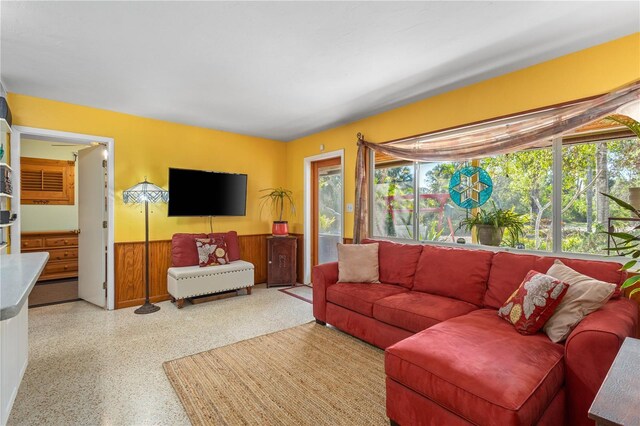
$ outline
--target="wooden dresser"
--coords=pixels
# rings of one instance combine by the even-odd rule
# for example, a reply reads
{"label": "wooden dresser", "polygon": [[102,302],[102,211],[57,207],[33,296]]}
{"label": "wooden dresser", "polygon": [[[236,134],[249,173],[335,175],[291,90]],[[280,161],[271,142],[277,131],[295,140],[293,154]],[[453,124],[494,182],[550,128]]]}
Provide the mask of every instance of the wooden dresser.
{"label": "wooden dresser", "polygon": [[49,232],[29,232],[21,234],[21,246],[22,252],[48,252],[50,256],[48,261],[37,282],[59,279],[74,278],[78,278],[78,234],[74,231],[51,231]]}
{"label": "wooden dresser", "polygon": [[267,237],[268,259],[267,287],[287,285],[294,286],[297,280],[296,273],[297,237],[292,236],[285,237]]}

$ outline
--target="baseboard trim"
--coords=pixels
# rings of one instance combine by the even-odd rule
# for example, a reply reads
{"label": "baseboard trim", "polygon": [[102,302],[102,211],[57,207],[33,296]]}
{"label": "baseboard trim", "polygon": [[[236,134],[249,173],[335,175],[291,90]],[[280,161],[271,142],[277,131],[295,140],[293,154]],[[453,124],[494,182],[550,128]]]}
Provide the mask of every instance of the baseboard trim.
{"label": "baseboard trim", "polygon": [[[145,300],[144,298],[138,298],[140,299],[135,299],[118,302],[116,304],[116,309],[138,306],[144,304]],[[164,301],[170,300],[171,296],[167,292],[167,294],[152,296],[150,298],[150,303],[156,303]]]}

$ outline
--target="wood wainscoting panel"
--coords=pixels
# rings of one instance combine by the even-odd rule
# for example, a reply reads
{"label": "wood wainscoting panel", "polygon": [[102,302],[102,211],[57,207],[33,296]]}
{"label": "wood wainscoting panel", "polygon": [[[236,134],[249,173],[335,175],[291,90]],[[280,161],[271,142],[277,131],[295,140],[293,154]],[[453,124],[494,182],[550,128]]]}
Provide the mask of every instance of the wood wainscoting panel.
{"label": "wood wainscoting panel", "polygon": [[168,300],[170,296],[167,289],[167,271],[171,264],[171,242],[169,239],[164,241],[156,241],[150,242],[150,295],[158,297],[162,297],[162,300]]}
{"label": "wood wainscoting panel", "polygon": [[[115,243],[115,305],[116,309],[141,305],[144,301],[144,241]],[[149,242],[150,260],[150,298],[153,303],[170,299],[167,288],[167,270],[171,265],[171,240],[159,240]],[[239,235],[240,258],[255,264],[255,284],[266,282],[267,274],[267,234],[259,234],[257,235]],[[303,261],[301,256],[298,261]]]}
{"label": "wood wainscoting panel", "polygon": [[304,279],[304,234],[290,234],[290,236],[295,236],[297,239],[297,254],[296,258],[297,264],[297,283],[303,283]]}
{"label": "wood wainscoting panel", "polygon": [[139,300],[144,300],[144,242],[129,242],[127,243],[115,243],[115,305],[116,309],[137,305]]}
{"label": "wood wainscoting panel", "polygon": [[250,262],[255,266],[254,277],[255,283],[264,283],[267,279],[267,242],[266,238],[269,234],[260,234],[256,235],[238,235],[240,254],[241,259]]}

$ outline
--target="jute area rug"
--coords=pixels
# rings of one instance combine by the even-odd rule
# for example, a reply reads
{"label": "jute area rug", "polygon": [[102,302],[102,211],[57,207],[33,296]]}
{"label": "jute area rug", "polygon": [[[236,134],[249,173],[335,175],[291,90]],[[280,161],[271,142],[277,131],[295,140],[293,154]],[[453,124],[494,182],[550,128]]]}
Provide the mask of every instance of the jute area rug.
{"label": "jute area rug", "polygon": [[193,425],[388,425],[388,420],[385,414],[384,352],[336,330],[313,323],[254,338],[164,363],[164,368]]}

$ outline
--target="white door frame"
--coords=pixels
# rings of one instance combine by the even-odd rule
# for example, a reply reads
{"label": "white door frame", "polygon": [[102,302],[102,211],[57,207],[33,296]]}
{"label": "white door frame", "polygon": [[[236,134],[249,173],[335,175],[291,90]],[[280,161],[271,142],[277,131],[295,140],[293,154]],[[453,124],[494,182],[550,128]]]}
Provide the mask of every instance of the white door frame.
{"label": "white door frame", "polygon": [[[32,138],[45,141],[50,140],[77,144],[90,145],[97,142],[106,145],[108,157],[107,166],[107,293],[107,301],[106,308],[112,311],[115,307],[114,256],[115,227],[114,202],[115,189],[114,180],[114,152],[115,144],[112,138],[52,130],[20,126],[12,126],[11,143],[11,163],[12,171],[16,176],[20,176],[20,146],[22,138]],[[18,219],[11,229],[11,241],[12,253],[19,253],[21,246],[21,225],[20,183],[18,178],[13,184],[12,211],[18,215]]]}
{"label": "white door frame", "polygon": [[312,190],[311,173],[311,163],[316,161],[339,157],[341,161],[341,172],[343,183],[341,197],[342,214],[341,233],[341,239],[344,240],[344,219],[345,215],[344,196],[344,149],[337,150],[304,158],[304,272],[303,283],[307,284],[311,282],[311,234],[312,229],[311,194]]}

